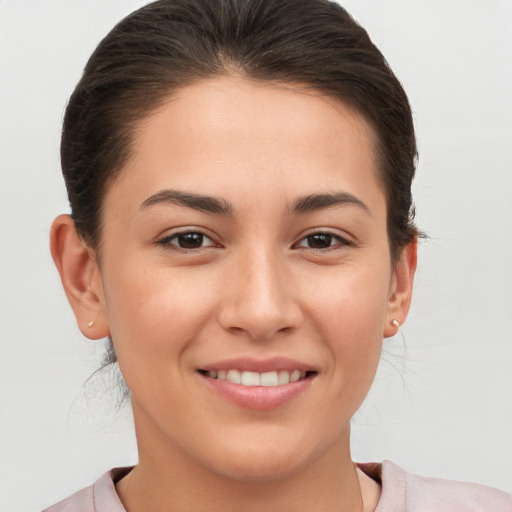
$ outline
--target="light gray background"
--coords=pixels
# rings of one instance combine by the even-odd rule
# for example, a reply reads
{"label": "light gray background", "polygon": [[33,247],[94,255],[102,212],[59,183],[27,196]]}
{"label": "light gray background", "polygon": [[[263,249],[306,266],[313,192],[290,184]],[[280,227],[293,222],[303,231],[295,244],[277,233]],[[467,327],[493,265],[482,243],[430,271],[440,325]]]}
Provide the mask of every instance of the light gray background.
{"label": "light gray background", "polygon": [[[349,0],[343,4],[366,27],[404,84],[414,109],[421,160],[415,190],[419,225],[429,233],[432,240],[422,243],[413,310],[401,336],[386,342],[382,365],[368,400],[353,422],[353,450],[356,460],[390,459],[417,473],[486,483],[512,492],[512,171],[512,1],[506,0]],[[145,2],[133,0],[4,0],[0,2],[0,158],[0,341],[0,404],[1,420],[0,511],[37,511],[90,483],[109,467],[135,463],[136,451],[128,407],[115,414],[115,399],[101,379],[92,379],[85,393],[82,384],[98,365],[103,343],[87,341],[78,333],[48,252],[48,230],[53,217],[68,209],[59,166],[59,132],[64,105],[90,52],[118,19]]]}

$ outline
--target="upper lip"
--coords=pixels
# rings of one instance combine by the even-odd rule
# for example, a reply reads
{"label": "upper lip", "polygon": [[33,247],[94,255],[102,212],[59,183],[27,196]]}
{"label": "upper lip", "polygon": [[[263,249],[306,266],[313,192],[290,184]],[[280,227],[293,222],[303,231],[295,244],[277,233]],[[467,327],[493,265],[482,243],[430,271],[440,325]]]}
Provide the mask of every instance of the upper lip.
{"label": "upper lip", "polygon": [[317,371],[317,369],[311,365],[288,357],[275,357],[263,359],[258,359],[246,357],[234,358],[213,362],[200,367],[199,369],[207,371],[236,369],[242,371],[250,371],[262,373],[281,370],[291,371],[296,370],[307,372]]}

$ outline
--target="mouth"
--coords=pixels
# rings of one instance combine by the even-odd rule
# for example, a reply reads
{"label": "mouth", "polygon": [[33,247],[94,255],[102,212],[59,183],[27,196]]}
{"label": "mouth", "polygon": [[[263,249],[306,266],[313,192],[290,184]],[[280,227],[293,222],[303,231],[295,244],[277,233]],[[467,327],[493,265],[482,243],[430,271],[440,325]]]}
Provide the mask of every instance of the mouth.
{"label": "mouth", "polygon": [[213,397],[218,397],[244,409],[249,409],[257,411],[267,411],[279,409],[287,404],[298,400],[313,387],[313,383],[319,374],[319,369],[295,359],[276,356],[262,360],[249,357],[234,358],[210,363],[198,368],[197,373]]}
{"label": "mouth", "polygon": [[200,369],[199,373],[208,378],[232,383],[248,387],[277,387],[284,386],[311,378],[318,373],[315,371],[306,371],[297,369],[291,370],[278,370],[263,372],[252,371],[236,369],[226,369],[212,370]]}

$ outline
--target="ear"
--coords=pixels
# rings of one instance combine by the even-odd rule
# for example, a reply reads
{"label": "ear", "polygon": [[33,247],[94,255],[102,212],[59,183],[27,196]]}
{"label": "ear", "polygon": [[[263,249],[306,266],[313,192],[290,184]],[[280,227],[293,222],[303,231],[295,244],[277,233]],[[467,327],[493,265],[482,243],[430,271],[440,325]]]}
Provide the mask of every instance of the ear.
{"label": "ear", "polygon": [[51,254],[60,276],[66,295],[74,313],[79,328],[84,335],[90,339],[98,339],[106,337],[110,334],[106,315],[106,311],[101,278],[95,252],[86,246],[76,232],[74,221],[69,215],[61,215],[54,220],[51,228],[50,241]]}
{"label": "ear", "polygon": [[[407,317],[411,302],[414,277],[417,265],[417,237],[413,242],[404,247],[400,255],[393,271],[387,309],[386,322],[384,328],[384,337],[390,337],[396,334],[399,326],[403,324]],[[395,319],[399,325],[393,325]]]}

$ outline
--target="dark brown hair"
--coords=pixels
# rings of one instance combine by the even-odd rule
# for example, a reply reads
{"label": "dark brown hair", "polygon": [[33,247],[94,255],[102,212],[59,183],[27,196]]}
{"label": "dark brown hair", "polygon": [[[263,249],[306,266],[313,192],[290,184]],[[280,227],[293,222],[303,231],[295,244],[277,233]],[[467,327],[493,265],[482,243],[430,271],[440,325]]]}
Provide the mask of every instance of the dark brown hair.
{"label": "dark brown hair", "polygon": [[128,159],[138,123],[166,100],[177,89],[205,78],[236,73],[252,79],[295,85],[302,84],[320,91],[351,106],[369,120],[377,135],[377,154],[380,177],[384,186],[388,209],[388,234],[392,258],[418,234],[413,222],[411,187],[416,161],[416,144],[410,107],[403,88],[368,35],[340,5],[326,0],[160,0],[139,9],[121,21],[101,42],[90,58],[67,107],[62,135],[61,158],[72,214],[78,234],[90,245],[99,249],[101,245],[102,200],[107,189]]}

